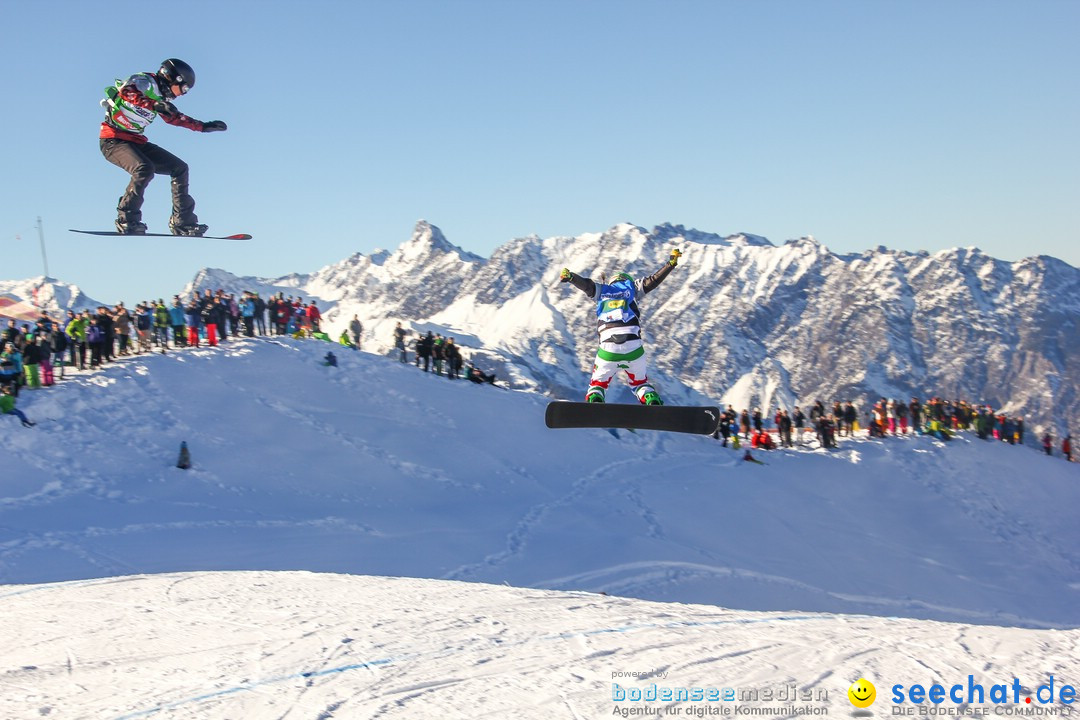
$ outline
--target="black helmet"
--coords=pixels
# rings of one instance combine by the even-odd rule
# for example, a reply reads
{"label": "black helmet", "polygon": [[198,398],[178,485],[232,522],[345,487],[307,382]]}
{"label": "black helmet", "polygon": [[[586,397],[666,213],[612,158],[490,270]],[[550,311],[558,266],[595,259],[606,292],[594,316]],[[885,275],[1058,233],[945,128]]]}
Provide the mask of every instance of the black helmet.
{"label": "black helmet", "polygon": [[170,88],[174,85],[179,85],[181,88],[181,94],[186,94],[195,84],[195,74],[191,66],[181,60],[175,58],[171,58],[162,62],[161,66],[158,72],[158,76],[165,81],[166,85]]}

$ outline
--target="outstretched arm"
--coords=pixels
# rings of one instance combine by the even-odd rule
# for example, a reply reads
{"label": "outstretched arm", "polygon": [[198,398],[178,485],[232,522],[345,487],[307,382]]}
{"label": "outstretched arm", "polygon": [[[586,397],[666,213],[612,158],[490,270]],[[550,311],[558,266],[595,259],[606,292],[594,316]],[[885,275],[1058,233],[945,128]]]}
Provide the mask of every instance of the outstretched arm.
{"label": "outstretched arm", "polygon": [[206,132],[223,131],[227,129],[227,124],[219,120],[202,122],[179,112],[172,104],[166,101],[159,101],[154,108],[166,123],[186,128],[198,132]]}
{"label": "outstretched arm", "polygon": [[589,278],[578,275],[570,271],[564,267],[560,274],[560,282],[569,282],[582,291],[590,298],[594,297],[596,292],[596,285],[594,281]]}
{"label": "outstretched arm", "polygon": [[653,274],[643,279],[641,283],[642,292],[646,294],[655,289],[671,272],[675,268],[682,253],[677,249],[673,249],[668,260],[660,270]]}
{"label": "outstretched arm", "polygon": [[198,132],[206,131],[205,127],[207,124],[197,120],[177,111],[171,114],[158,110],[159,114],[165,122],[171,125],[182,127]]}

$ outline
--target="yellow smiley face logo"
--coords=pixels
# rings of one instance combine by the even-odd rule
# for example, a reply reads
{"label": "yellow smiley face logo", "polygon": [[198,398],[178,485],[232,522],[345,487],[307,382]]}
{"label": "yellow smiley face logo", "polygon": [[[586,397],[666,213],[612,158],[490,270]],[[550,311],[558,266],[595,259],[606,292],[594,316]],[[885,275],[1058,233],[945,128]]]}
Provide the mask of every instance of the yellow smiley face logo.
{"label": "yellow smiley face logo", "polygon": [[862,708],[868,707],[873,703],[876,698],[876,690],[873,684],[865,679],[859,679],[848,688],[848,696],[850,701],[855,707]]}

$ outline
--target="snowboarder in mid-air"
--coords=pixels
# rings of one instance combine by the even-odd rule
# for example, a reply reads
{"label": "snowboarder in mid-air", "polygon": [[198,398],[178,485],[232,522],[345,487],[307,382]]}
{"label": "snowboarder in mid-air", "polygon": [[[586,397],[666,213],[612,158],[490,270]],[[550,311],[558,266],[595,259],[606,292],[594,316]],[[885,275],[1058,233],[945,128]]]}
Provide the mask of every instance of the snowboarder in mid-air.
{"label": "snowboarder in mid-air", "polygon": [[621,370],[626,372],[629,385],[641,404],[648,405],[663,405],[662,400],[647,378],[645,350],[641,337],[640,314],[637,299],[639,292],[643,295],[655,289],[675,268],[682,252],[675,248],[663,268],[638,283],[626,272],[617,273],[610,284],[602,283],[598,284],[589,278],[578,275],[563,267],[560,275],[560,282],[569,282],[596,301],[599,342],[592,374],[585,400],[592,403],[603,403],[611,379]]}
{"label": "snowboarder in mid-air", "polygon": [[148,140],[144,131],[159,114],[166,123],[201,132],[225,131],[227,127],[223,121],[200,122],[179,112],[171,101],[187,93],[195,85],[195,73],[188,64],[175,58],[164,60],[157,72],[138,73],[106,89],[106,98],[101,102],[107,113],[100,132],[100,149],[105,158],[130,174],[131,179],[117,206],[116,228],[119,233],[127,235],[144,235],[148,228],[142,221],[143,194],[155,174],[171,175],[172,209],[169,227],[172,234],[183,236],[203,236],[209,227],[199,223],[194,210],[195,203],[188,191],[189,179],[187,163]]}

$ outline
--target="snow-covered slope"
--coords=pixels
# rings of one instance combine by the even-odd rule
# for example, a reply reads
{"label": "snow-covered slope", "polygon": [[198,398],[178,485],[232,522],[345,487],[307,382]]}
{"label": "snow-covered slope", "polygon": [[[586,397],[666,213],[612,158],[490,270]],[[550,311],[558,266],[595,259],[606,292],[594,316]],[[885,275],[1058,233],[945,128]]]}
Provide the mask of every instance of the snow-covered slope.
{"label": "snow-covered slope", "polygon": [[[1021,448],[962,437],[947,444],[924,437],[844,441],[836,453],[807,447],[761,455],[769,465],[753,465],[709,437],[548,430],[543,427],[544,396],[436,377],[378,355],[337,349],[339,368],[319,365],[330,344],[292,340],[233,341],[222,347],[127,358],[98,373],[77,373],[50,390],[24,391],[19,403],[39,425],[27,430],[8,417],[0,433],[0,618],[0,718],[595,718],[659,712],[701,718],[722,708],[772,717],[851,712],[845,689],[860,676],[878,684],[877,716],[917,706],[889,701],[892,684],[1017,684],[1024,690],[1008,708],[1021,711],[1042,683],[1077,684],[1080,640],[1080,626],[1080,535],[1074,510],[1080,497],[1080,467]],[[616,701],[619,689],[733,688],[732,701]],[[181,440],[189,443],[195,467],[186,471],[174,467]],[[988,701],[945,709],[999,708]]]}
{"label": "snow-covered slope", "polygon": [[[947,445],[926,437],[842,442],[840,451],[777,452],[758,467],[710,437],[546,430],[541,395],[437,377],[376,355],[291,339],[232,342],[217,350],[191,350],[128,359],[96,374],[82,374],[53,389],[23,393],[20,405],[40,425],[25,431],[10,417],[0,438],[6,478],[0,489],[0,581],[21,583],[188,570],[304,570],[469,580],[766,610],[834,611],[1035,626],[1080,626],[1080,530],[1073,513],[1080,497],[1080,467],[1021,448],[964,437]],[[187,472],[174,468],[181,440],[188,443],[196,466]],[[340,367],[322,367],[318,361],[332,347],[339,351]]]}
{"label": "snow-covered slope", "polygon": [[[846,690],[857,679],[866,678],[878,686],[875,705],[855,716],[885,717],[896,710],[974,713],[1064,712],[1068,707],[1035,692],[1055,674],[1055,694],[1078,678],[1080,631],[1044,631],[804,612],[767,613],[445,581],[255,572],[168,574],[17,588],[0,587],[0,716],[14,720],[43,718],[308,719],[594,719],[610,717],[754,715],[761,717],[853,714]],[[983,689],[985,703],[891,704],[891,685],[962,685],[966,694],[969,674]],[[616,700],[617,694],[688,691],[714,689],[718,700],[656,701]],[[1015,677],[1022,688],[1015,702],[994,705],[988,696],[994,684],[1011,684]]]}

